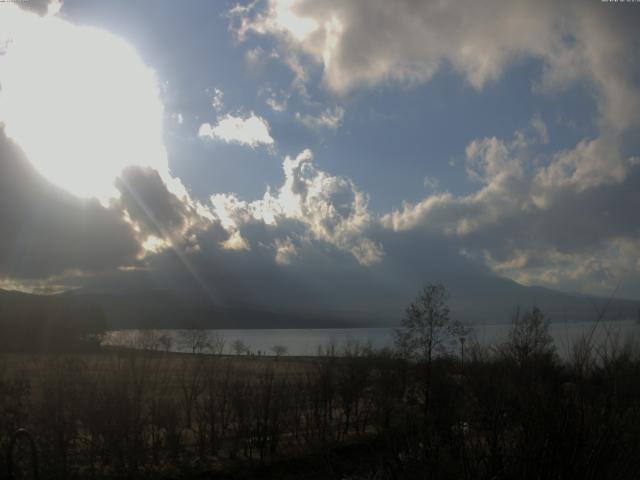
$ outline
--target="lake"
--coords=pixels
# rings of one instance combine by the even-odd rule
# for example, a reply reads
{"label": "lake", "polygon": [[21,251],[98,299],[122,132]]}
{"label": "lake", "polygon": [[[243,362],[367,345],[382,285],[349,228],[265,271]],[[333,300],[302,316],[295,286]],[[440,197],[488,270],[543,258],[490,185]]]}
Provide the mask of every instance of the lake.
{"label": "lake", "polygon": [[[229,354],[234,353],[233,343],[239,340],[254,354],[273,354],[272,348],[277,345],[285,347],[288,355],[305,356],[317,356],[318,348],[333,345],[338,353],[350,342],[369,344],[376,349],[393,346],[394,328],[344,328],[340,329],[278,329],[206,330],[206,343],[224,345],[223,352]],[[187,330],[117,330],[108,332],[103,345],[161,349],[166,348],[158,341],[163,334],[169,341],[169,350],[176,352],[192,352],[192,340]],[[637,341],[640,333],[640,324],[632,320],[600,322],[593,334],[594,344],[602,344],[605,340],[616,341],[622,344],[629,341]],[[550,332],[554,339],[558,353],[563,357],[567,357],[573,344],[593,328],[593,322],[581,322],[577,323],[550,323]],[[504,341],[507,337],[510,325],[506,324],[475,325],[472,336],[480,344],[486,346],[496,345]],[[211,349],[204,348],[205,353]]]}

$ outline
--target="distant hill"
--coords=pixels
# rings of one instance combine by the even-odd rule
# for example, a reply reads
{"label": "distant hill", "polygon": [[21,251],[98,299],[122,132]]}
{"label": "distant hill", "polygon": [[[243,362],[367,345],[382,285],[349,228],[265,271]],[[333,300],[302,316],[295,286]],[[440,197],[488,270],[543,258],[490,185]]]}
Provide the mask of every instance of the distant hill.
{"label": "distant hill", "polygon": [[43,296],[0,290],[0,351],[51,351],[62,350],[66,351],[94,349],[98,346],[100,335],[107,327],[104,314],[98,305],[78,302],[63,296]]}
{"label": "distant hill", "polygon": [[568,322],[593,321],[602,313],[605,320],[634,320],[639,318],[640,312],[640,301],[635,300],[608,298],[581,294],[560,292],[542,287],[526,287],[512,282],[511,286],[500,290],[504,293],[499,295],[488,292],[469,293],[465,296],[461,295],[452,295],[452,311],[462,318],[471,323],[498,323],[509,322],[516,308],[529,309],[534,305],[540,308],[548,319],[553,322]]}
{"label": "distant hill", "polygon": [[[285,328],[330,328],[397,325],[403,314],[404,307],[411,300],[410,296],[390,298],[384,308],[376,308],[377,297],[369,313],[365,308],[349,310],[292,307],[280,308],[252,305],[215,305],[205,299],[184,298],[167,291],[153,290],[124,293],[101,293],[82,291],[72,291],[61,294],[47,296],[0,290],[0,327],[15,324],[30,325],[31,330],[43,329],[49,331],[57,325],[75,325],[85,317],[95,324],[109,329],[146,328],[216,328],[220,329]],[[606,298],[559,292],[539,287],[526,287],[510,281],[498,279],[496,283],[486,282],[480,285],[454,285],[450,288],[452,316],[473,324],[507,323],[517,306],[525,309],[537,304],[551,321],[562,322],[588,321],[596,319],[597,313],[609,302]],[[640,301],[615,299],[610,302],[606,312],[606,319],[637,319],[640,311]]]}
{"label": "distant hill", "polygon": [[36,317],[51,318],[53,313],[64,309],[75,312],[88,312],[98,309],[104,317],[106,329],[149,328],[282,328],[323,328],[352,327],[361,324],[355,318],[332,313],[308,311],[280,311],[248,306],[224,306],[212,305],[204,302],[188,303],[167,291],[146,291],[127,294],[87,293],[69,292],[56,295],[37,295],[18,292],[0,290],[0,323],[15,322],[24,322]]}

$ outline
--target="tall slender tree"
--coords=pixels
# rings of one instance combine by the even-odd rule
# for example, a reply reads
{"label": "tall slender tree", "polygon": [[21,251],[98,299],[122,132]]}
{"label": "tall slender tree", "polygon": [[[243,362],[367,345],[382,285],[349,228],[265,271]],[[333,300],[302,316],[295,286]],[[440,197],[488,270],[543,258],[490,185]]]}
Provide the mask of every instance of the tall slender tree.
{"label": "tall slender tree", "polygon": [[407,308],[400,328],[396,330],[395,345],[405,358],[416,361],[424,365],[424,413],[428,415],[431,392],[432,364],[436,352],[444,350],[446,342],[454,338],[459,327],[459,322],[453,322],[450,317],[450,310],[447,303],[449,296],[445,287],[440,284],[426,284],[416,299]]}

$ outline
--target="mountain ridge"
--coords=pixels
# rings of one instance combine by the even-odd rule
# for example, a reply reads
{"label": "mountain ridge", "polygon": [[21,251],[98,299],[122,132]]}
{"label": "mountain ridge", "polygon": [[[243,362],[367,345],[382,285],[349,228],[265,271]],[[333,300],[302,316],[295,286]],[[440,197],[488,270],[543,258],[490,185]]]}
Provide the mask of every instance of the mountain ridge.
{"label": "mountain ridge", "polygon": [[[48,295],[42,295],[11,290],[0,290],[0,313],[21,312],[13,316],[19,317],[37,306],[46,309],[62,304],[75,308],[97,307],[103,312],[107,329],[154,328],[267,329],[272,328],[342,328],[392,326],[398,325],[406,306],[400,299],[390,299],[388,311],[398,311],[395,315],[371,311],[361,308],[341,309],[334,306],[327,308],[316,306],[302,308],[291,306],[278,307],[238,302],[215,304],[203,298],[187,299],[168,290],[152,289],[121,293],[74,290]],[[490,292],[486,285],[480,288],[480,292],[468,292],[466,297],[455,288],[451,293],[451,308],[452,316],[471,324],[496,324],[508,322],[516,308],[526,309],[534,305],[538,306],[551,321],[562,322],[590,321],[596,318],[600,309],[609,305],[605,314],[608,319],[637,319],[640,315],[640,301],[625,299],[609,299],[602,297],[561,292],[539,286],[527,287],[513,282],[513,290],[508,298]]]}

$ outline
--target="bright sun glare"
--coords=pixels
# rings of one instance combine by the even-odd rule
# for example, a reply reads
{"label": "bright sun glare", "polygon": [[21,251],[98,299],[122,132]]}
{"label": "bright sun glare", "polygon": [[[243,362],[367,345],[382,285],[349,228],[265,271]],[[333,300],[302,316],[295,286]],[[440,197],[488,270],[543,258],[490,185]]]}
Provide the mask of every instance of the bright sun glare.
{"label": "bright sun glare", "polygon": [[103,201],[116,195],[114,180],[127,165],[150,166],[161,172],[167,172],[167,160],[162,138],[163,107],[159,99],[158,85],[152,70],[145,66],[133,48],[118,37],[95,28],[79,27],[53,16],[41,17],[10,6],[3,13],[0,25],[0,54],[5,44],[5,54],[0,56],[0,121],[4,122],[6,133],[20,145],[31,162],[51,182],[80,197],[96,197]]}

